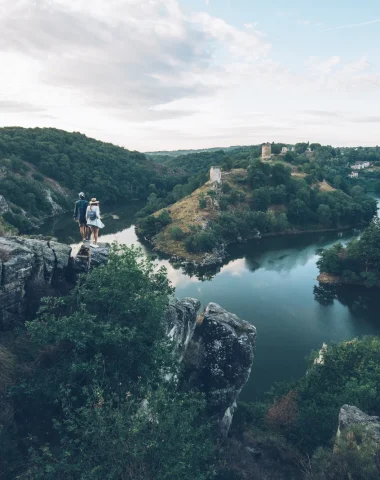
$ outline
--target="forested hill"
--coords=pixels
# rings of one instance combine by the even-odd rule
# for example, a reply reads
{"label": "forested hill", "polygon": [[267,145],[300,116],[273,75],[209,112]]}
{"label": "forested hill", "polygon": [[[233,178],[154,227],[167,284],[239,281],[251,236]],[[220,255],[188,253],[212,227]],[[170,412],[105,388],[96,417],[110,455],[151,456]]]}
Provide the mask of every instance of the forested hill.
{"label": "forested hill", "polygon": [[160,166],[141,153],[89,138],[79,133],[72,133],[50,128],[42,128],[26,129],[18,127],[0,128],[0,193],[3,197],[0,214],[7,223],[23,230],[36,223],[41,219],[56,212],[61,208],[71,208],[74,197],[80,191],[84,191],[88,197],[94,196],[107,203],[147,198],[150,192],[149,187],[153,184],[155,189],[163,195],[171,191],[176,184],[186,181],[187,177],[168,166]]}

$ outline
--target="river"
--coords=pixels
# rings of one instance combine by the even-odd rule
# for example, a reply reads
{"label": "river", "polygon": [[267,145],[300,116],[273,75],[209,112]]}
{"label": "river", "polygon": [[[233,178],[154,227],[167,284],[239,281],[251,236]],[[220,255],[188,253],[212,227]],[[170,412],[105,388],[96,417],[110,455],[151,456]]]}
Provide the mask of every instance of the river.
{"label": "river", "polygon": [[[177,298],[190,297],[198,298],[204,307],[210,302],[219,303],[222,307],[255,325],[257,329],[257,349],[251,376],[241,395],[241,399],[248,400],[258,398],[276,382],[297,379],[306,372],[306,358],[312,350],[318,350],[324,343],[337,342],[372,334],[380,334],[380,304],[377,291],[354,287],[320,288],[316,278],[319,272],[316,265],[320,250],[340,241],[346,242],[358,234],[352,231],[339,237],[337,233],[302,235],[298,236],[269,238],[252,241],[244,245],[233,246],[225,263],[213,277],[207,280],[198,278],[175,268],[164,258],[157,258],[157,264],[167,267],[168,276],[175,287]],[[103,220],[106,226],[99,241],[116,241],[120,243],[140,245],[148,255],[150,250],[141,245],[136,236],[133,224],[135,214],[143,204],[133,204],[123,208],[116,208],[104,212]],[[48,219],[37,233],[55,236],[58,241],[71,244],[74,249],[78,247],[79,233],[78,224],[74,222],[71,213]]]}

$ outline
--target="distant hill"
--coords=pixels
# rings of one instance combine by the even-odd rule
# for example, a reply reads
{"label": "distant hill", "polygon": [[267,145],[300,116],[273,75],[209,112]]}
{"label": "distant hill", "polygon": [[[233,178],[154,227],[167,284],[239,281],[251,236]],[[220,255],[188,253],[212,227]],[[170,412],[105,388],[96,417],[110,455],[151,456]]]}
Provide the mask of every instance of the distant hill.
{"label": "distant hill", "polygon": [[183,155],[193,154],[207,152],[212,152],[219,151],[223,150],[225,152],[229,152],[238,149],[251,149],[255,146],[232,146],[228,147],[215,147],[203,149],[178,150],[168,151],[144,152],[147,156],[158,156],[177,157]]}
{"label": "distant hill", "polygon": [[40,222],[42,218],[72,207],[79,191],[84,191],[88,197],[97,197],[102,202],[112,203],[147,198],[150,192],[148,187],[153,183],[156,189],[169,192],[178,182],[178,175],[169,167],[160,166],[144,154],[90,138],[80,133],[72,133],[50,128],[42,128],[26,129],[18,127],[0,128],[0,206],[0,225],[6,222],[22,231]]}

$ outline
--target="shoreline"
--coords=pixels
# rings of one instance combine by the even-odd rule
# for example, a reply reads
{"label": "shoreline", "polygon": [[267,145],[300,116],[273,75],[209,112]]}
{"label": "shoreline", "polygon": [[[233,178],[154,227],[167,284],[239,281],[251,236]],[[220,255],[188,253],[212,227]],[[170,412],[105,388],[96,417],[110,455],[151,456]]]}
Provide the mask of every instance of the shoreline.
{"label": "shoreline", "polygon": [[165,251],[158,248],[154,241],[145,237],[141,237],[136,230],[137,236],[147,242],[151,247],[153,252],[165,255],[165,256],[169,257],[170,261],[177,262],[183,266],[187,266],[191,265],[197,268],[210,267],[215,267],[222,264],[224,260],[229,256],[227,248],[234,245],[243,244],[255,239],[260,240],[260,239],[290,236],[308,235],[313,234],[324,233],[345,232],[360,227],[357,225],[350,226],[331,228],[285,231],[287,232],[268,233],[260,235],[260,237],[253,237],[245,239],[241,241],[236,240],[236,241],[216,247],[215,250],[206,253],[196,259],[176,255],[171,252]]}

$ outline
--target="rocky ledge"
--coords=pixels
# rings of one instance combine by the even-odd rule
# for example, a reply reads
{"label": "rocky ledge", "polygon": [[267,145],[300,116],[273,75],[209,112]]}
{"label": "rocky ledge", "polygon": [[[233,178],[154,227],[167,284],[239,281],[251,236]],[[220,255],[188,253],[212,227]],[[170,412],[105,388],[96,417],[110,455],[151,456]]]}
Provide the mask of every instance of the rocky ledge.
{"label": "rocky ledge", "polygon": [[370,416],[366,414],[357,407],[348,405],[344,405],[341,409],[339,413],[339,423],[337,435],[338,437],[345,432],[349,432],[356,427],[362,428],[374,442],[380,446],[380,417],[376,416]]}
{"label": "rocky ledge", "polygon": [[[222,435],[226,435],[229,429],[238,396],[249,378],[254,356],[256,337],[256,328],[211,302],[202,313],[199,300],[191,298],[180,300],[172,298],[165,315],[168,337],[173,343],[173,355],[184,374],[184,388],[196,388],[205,394],[209,414],[218,424]],[[11,328],[24,321],[31,312],[31,304],[37,310],[41,296],[66,293],[62,286],[65,282],[70,290],[76,273],[86,272],[92,268],[107,262],[110,248],[109,244],[101,244],[97,250],[84,243],[75,259],[71,258],[71,247],[52,241],[16,237],[0,237],[0,331]]]}
{"label": "rocky ledge", "polygon": [[5,329],[11,327],[15,324],[24,320],[27,296],[34,296],[36,291],[46,291],[56,282],[64,278],[69,262],[71,250],[69,246],[52,241],[47,241],[16,237],[0,237],[0,329]]}
{"label": "rocky ledge", "polygon": [[190,388],[196,388],[204,393],[206,397],[208,412],[217,421],[222,436],[226,436],[230,427],[238,396],[249,378],[254,357],[256,338],[256,327],[228,312],[215,303],[210,303],[206,308],[204,313],[200,313],[200,304],[198,300],[188,298],[183,300],[171,302],[167,313],[169,335],[175,343],[179,358],[182,362],[185,373],[186,382]]}
{"label": "rocky ledge", "polygon": [[12,236],[9,237],[0,237],[0,331],[12,328],[19,323],[23,323],[30,312],[37,309],[40,298],[44,296],[56,293],[63,293],[75,280],[75,274],[85,272],[94,267],[107,262],[110,248],[109,244],[102,244],[97,250],[83,245],[81,249],[82,256],[78,255],[73,259],[71,255],[71,247],[54,241]]}

